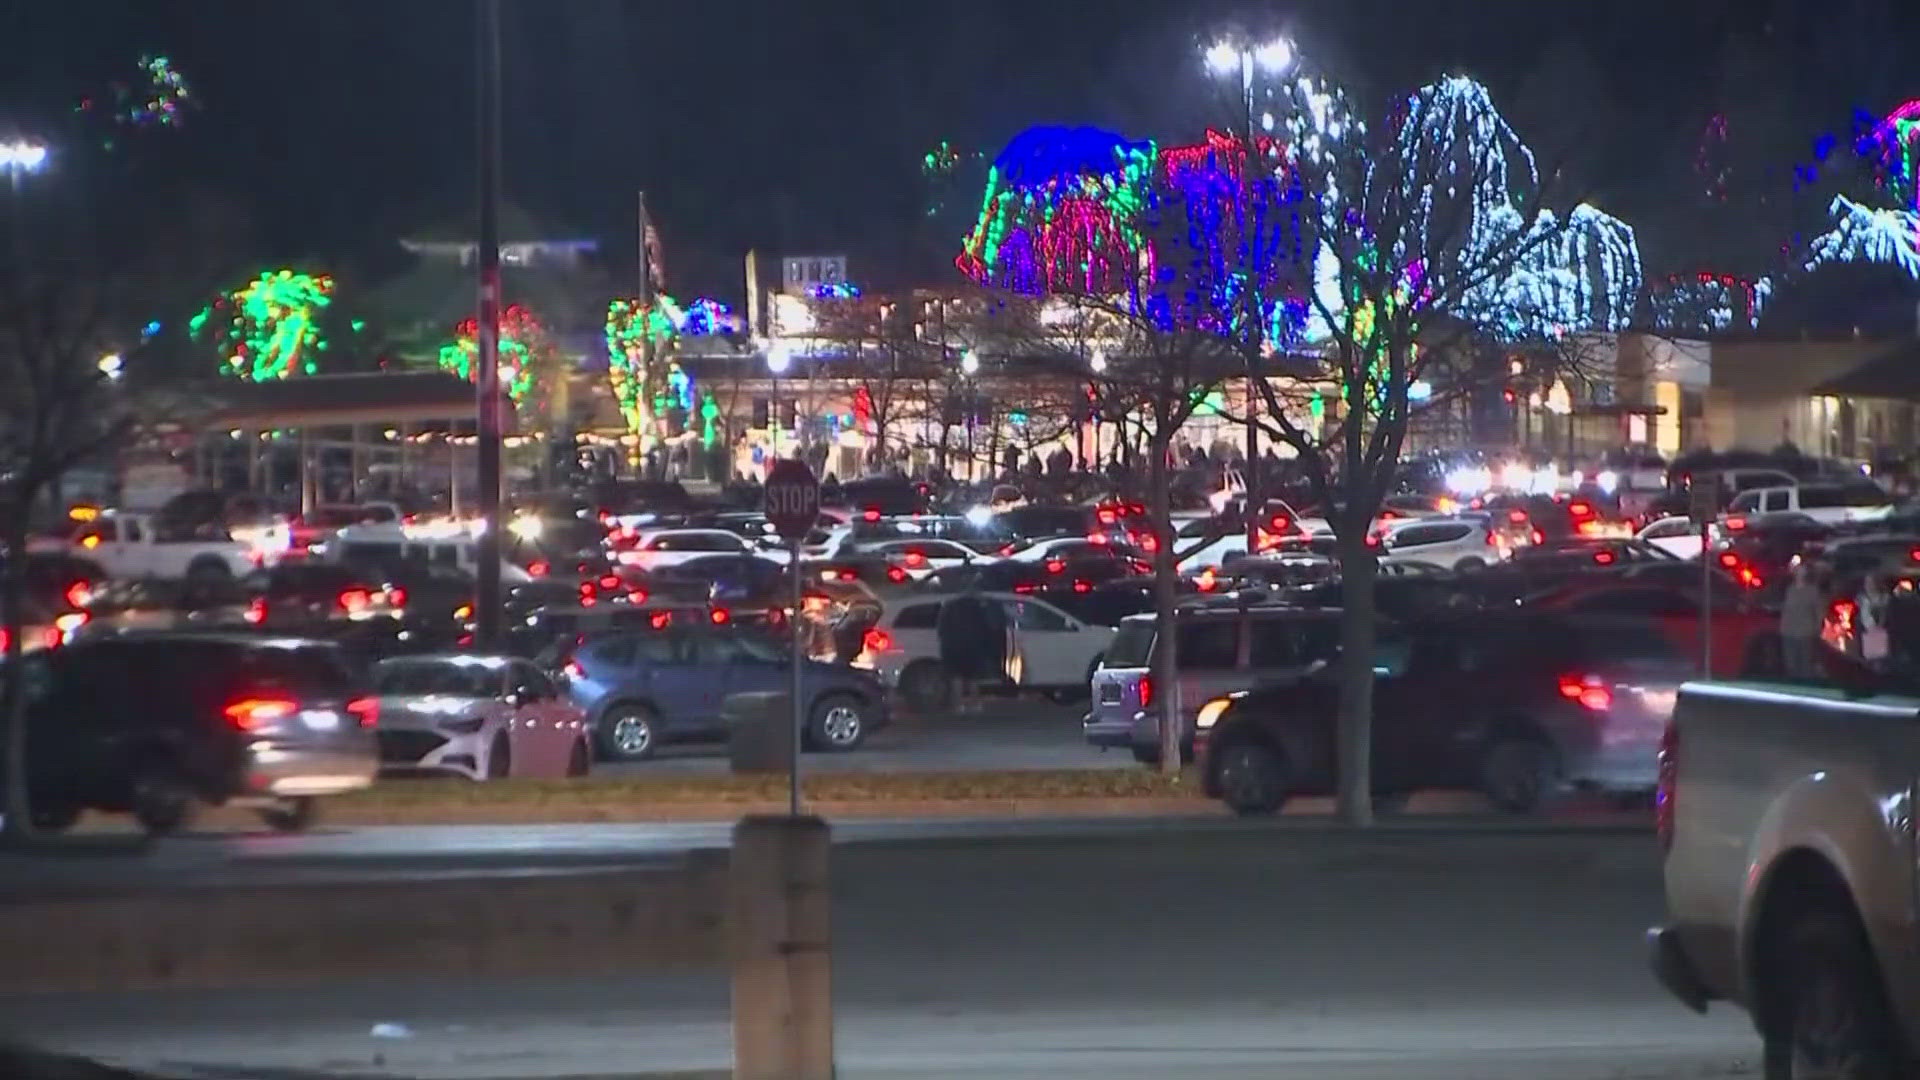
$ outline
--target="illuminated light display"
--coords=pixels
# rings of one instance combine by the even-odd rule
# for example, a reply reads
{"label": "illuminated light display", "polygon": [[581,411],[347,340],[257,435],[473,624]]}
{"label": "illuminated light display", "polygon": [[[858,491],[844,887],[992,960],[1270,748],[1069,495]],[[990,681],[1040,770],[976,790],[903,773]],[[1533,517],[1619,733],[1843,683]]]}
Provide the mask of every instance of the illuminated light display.
{"label": "illuminated light display", "polygon": [[695,399],[690,377],[681,371],[682,386],[674,380],[677,363],[660,370],[666,382],[649,394],[648,388],[655,385],[655,373],[646,371],[647,342],[651,338],[656,366],[667,359],[668,348],[677,336],[737,335],[745,331],[744,323],[727,304],[702,296],[683,306],[663,293],[650,311],[638,299],[615,299],[609,303],[605,326],[609,384],[630,430],[638,434],[646,428],[649,415],[642,405],[651,405],[653,417],[673,405],[693,412]]}
{"label": "illuminated light display", "polygon": [[189,319],[188,332],[194,340],[211,340],[219,351],[221,371],[226,375],[262,382],[318,372],[318,355],[330,347],[321,327],[321,315],[333,300],[333,278],[284,269],[266,272],[240,288],[221,297]]}
{"label": "illuminated light display", "polygon": [[137,128],[173,127],[181,124],[188,109],[195,100],[184,77],[172,64],[168,57],[161,55],[144,55],[139,58],[133,80],[129,82],[115,81],[109,84],[104,98],[88,97],[81,99],[76,108],[77,112],[106,115],[115,124]]}
{"label": "illuminated light display", "polygon": [[[536,317],[522,305],[511,304],[501,311],[498,347],[498,374],[501,387],[515,403],[522,403],[536,387],[539,376],[551,368],[556,355],[547,333]],[[439,367],[469,381],[477,379],[478,350],[477,319],[469,318],[455,328],[453,339],[442,346],[438,355]]]}
{"label": "illuminated light display", "polygon": [[1770,278],[1748,279],[1734,275],[1703,272],[1671,275],[1649,290],[1649,302],[1655,326],[1666,332],[1699,334],[1756,329],[1774,285]]}
{"label": "illuminated light display", "polygon": [[1827,264],[1858,262],[1896,266],[1910,277],[1920,280],[1920,214],[1912,210],[1872,208],[1844,196],[1836,196],[1828,208],[1834,227],[1810,243],[1802,268],[1810,271]]}

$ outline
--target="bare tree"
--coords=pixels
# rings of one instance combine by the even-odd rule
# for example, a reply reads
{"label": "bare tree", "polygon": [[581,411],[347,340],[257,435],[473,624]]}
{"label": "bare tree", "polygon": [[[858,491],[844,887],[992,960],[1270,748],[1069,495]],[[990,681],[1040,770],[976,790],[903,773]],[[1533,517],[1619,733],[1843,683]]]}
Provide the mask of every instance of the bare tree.
{"label": "bare tree", "polygon": [[827,367],[837,381],[846,386],[858,413],[864,412],[872,438],[865,464],[870,470],[883,462],[890,445],[898,440],[896,429],[908,411],[914,385],[924,380],[932,363],[927,347],[916,334],[911,303],[857,296],[813,301],[815,351],[830,356]]}

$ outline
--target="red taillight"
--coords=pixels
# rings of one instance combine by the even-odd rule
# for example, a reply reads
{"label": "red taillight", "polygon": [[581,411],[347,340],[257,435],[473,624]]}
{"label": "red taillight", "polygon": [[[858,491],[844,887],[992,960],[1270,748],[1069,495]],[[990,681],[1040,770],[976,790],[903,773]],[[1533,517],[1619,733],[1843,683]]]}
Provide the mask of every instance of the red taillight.
{"label": "red taillight", "polygon": [[1065,567],[1064,561],[1057,559],[1048,559],[1044,565],[1048,573],[1061,573]]}
{"label": "red taillight", "polygon": [[923,552],[916,550],[908,550],[904,556],[904,560],[907,566],[917,568],[926,565],[927,559]]}
{"label": "red taillight", "polygon": [[[1153,533],[1145,533],[1140,535],[1139,546],[1143,551],[1151,554],[1157,552],[1159,545],[1158,536]],[[1104,539],[1096,542],[1105,542]]]}
{"label": "red taillight", "polygon": [[1745,587],[1751,589],[1760,589],[1764,583],[1763,578],[1749,567],[1742,567],[1737,574],[1737,580]]}
{"label": "red taillight", "polygon": [[1655,796],[1655,816],[1656,832],[1663,853],[1671,849],[1674,831],[1677,790],[1678,757],[1680,746],[1680,737],[1675,723],[1670,719],[1659,742],[1657,781]]}
{"label": "red taillight", "polygon": [[1615,556],[1613,552],[1605,550],[1594,552],[1593,558],[1594,562],[1599,565],[1610,565],[1615,562]]}
{"label": "red taillight", "polygon": [[1095,531],[1088,534],[1086,538],[1089,543],[1096,544],[1105,544],[1109,542],[1107,533]]}
{"label": "red taillight", "polygon": [[585,677],[585,672],[583,667],[575,660],[569,660],[562,668],[564,674],[573,679],[580,679]]}
{"label": "red taillight", "polygon": [[854,582],[857,578],[857,573],[850,569],[843,569],[838,572],[838,580],[845,582]]}
{"label": "red taillight", "polygon": [[1541,529],[1535,528],[1531,531],[1531,539],[1533,544],[1538,545],[1544,544],[1545,540],[1544,532]]}
{"label": "red taillight", "polygon": [[893,642],[890,635],[878,629],[868,629],[863,636],[862,643],[863,650],[872,653],[878,653],[888,651],[893,648]]}
{"label": "red taillight", "polygon": [[1150,676],[1142,675],[1138,682],[1139,706],[1144,709],[1151,704],[1153,697],[1153,683]]}
{"label": "red taillight", "polygon": [[1740,561],[1738,555],[1732,552],[1722,552],[1718,559],[1721,566],[1728,569],[1734,569],[1740,566]]}
{"label": "red taillight", "polygon": [[1745,529],[1748,524],[1747,518],[1743,516],[1731,516],[1726,519],[1725,528],[1729,531],[1740,531]]}
{"label": "red taillight", "polygon": [[1386,521],[1395,520],[1399,515],[1394,511],[1389,509],[1383,510],[1378,514],[1378,520]]}
{"label": "red taillight", "polygon": [[621,584],[621,579],[616,575],[608,574],[602,575],[599,579],[599,584],[602,589],[609,590],[617,589]]}
{"label": "red taillight", "polygon": [[1218,580],[1212,568],[1207,568],[1195,580],[1196,587],[1199,591],[1206,592],[1214,591],[1218,585]]}
{"label": "red taillight", "polygon": [[1037,586],[1031,583],[1019,583],[1014,586],[1013,591],[1017,594],[1026,595],[1031,594],[1037,591]]}
{"label": "red taillight", "polygon": [[549,573],[550,567],[549,563],[544,560],[536,560],[527,565],[527,570],[530,575],[534,577],[544,577]]}
{"label": "red taillight", "polygon": [[1856,603],[1852,600],[1842,599],[1834,602],[1831,607],[1829,617],[1842,633],[1849,634],[1853,632],[1858,608]]}
{"label": "red taillight", "polygon": [[282,698],[245,698],[229,704],[223,712],[233,725],[242,730],[257,730],[294,713],[299,707],[295,701]]}
{"label": "red taillight", "polygon": [[250,624],[255,625],[263,624],[267,616],[267,609],[265,601],[260,598],[253,598],[249,603],[243,615],[243,620]]}
{"label": "red taillight", "polygon": [[1003,557],[1010,555],[1017,549],[1014,544],[1008,544],[1003,546],[999,549],[998,554]]}
{"label": "red taillight", "polygon": [[4,627],[0,627],[0,653],[3,653],[9,649],[11,644],[11,634],[9,630]]}
{"label": "red taillight", "polygon": [[1920,548],[1915,548],[1909,551],[1909,558],[1911,561],[1920,562]]}
{"label": "red taillight", "polygon": [[1102,508],[1097,511],[1097,518],[1100,524],[1105,525],[1112,525],[1117,522],[1118,516],[1115,510],[1111,508]]}
{"label": "red taillight", "polygon": [[862,515],[864,521],[869,522],[877,522],[881,516],[880,511],[876,508],[867,508]]}
{"label": "red taillight", "polygon": [[668,626],[671,620],[671,613],[666,611],[659,611],[653,613],[650,617],[650,623],[653,629],[662,629]]}
{"label": "red taillight", "polygon": [[402,607],[406,604],[408,597],[407,591],[401,587],[389,587],[386,591],[387,602],[393,607]]}
{"label": "red taillight", "polygon": [[378,721],[379,707],[378,699],[373,697],[361,697],[349,701],[344,709],[357,720],[358,726],[364,729],[375,727]]}
{"label": "red taillight", "polygon": [[371,594],[365,588],[350,588],[341,591],[338,597],[338,604],[344,610],[350,612],[357,612],[365,609],[371,602]]}
{"label": "red taillight", "polygon": [[92,597],[92,591],[87,581],[76,581],[68,586],[64,593],[64,597],[69,605],[76,608],[88,606]]}
{"label": "red taillight", "polygon": [[1612,691],[1598,675],[1564,676],[1558,682],[1560,695],[1593,711],[1604,711],[1611,707],[1613,699]]}
{"label": "red taillight", "polygon": [[715,625],[725,625],[731,621],[731,615],[728,609],[724,608],[713,608],[710,613],[710,621]]}
{"label": "red taillight", "polygon": [[1515,509],[1508,512],[1508,521],[1515,524],[1521,524],[1526,523],[1528,519],[1528,515],[1523,511]]}
{"label": "red taillight", "polygon": [[1072,588],[1074,592],[1083,594],[1091,592],[1093,587],[1091,583],[1083,579],[1074,581]]}
{"label": "red taillight", "polygon": [[1278,532],[1284,532],[1290,527],[1291,523],[1289,518],[1283,515],[1275,515],[1269,519],[1269,526],[1271,531]]}
{"label": "red taillight", "polygon": [[584,602],[593,598],[597,592],[597,586],[595,582],[589,581],[584,581],[579,583],[577,591],[582,601]]}
{"label": "red taillight", "polygon": [[1592,507],[1587,503],[1576,501],[1568,504],[1568,512],[1571,517],[1580,518],[1592,516],[1594,512]]}
{"label": "red taillight", "polygon": [[629,602],[633,604],[641,604],[645,603],[649,595],[645,590],[639,589],[629,590],[628,596]]}
{"label": "red taillight", "polygon": [[907,572],[899,566],[889,566],[886,572],[886,575],[890,581],[897,584],[905,582],[908,578]]}

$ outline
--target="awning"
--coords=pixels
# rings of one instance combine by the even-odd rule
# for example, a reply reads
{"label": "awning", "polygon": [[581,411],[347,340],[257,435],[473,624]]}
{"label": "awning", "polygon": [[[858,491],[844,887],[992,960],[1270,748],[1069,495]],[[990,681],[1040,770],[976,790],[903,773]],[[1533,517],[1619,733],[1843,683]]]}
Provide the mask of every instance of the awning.
{"label": "awning", "polygon": [[1823,395],[1920,401],[1920,337],[1905,342],[1843,374],[1811,388],[1810,394]]}
{"label": "awning", "polygon": [[[449,372],[424,372],[321,375],[263,382],[223,381],[202,389],[211,409],[200,422],[210,428],[273,429],[360,424],[392,425],[474,419],[477,412],[474,386]],[[503,419],[512,426],[512,409],[506,409]]]}

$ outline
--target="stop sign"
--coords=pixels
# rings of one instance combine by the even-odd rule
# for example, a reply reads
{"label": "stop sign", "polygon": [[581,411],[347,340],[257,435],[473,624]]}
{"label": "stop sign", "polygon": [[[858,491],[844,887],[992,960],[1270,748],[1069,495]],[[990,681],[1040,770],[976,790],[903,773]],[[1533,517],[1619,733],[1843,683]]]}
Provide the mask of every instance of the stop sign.
{"label": "stop sign", "polygon": [[801,539],[813,528],[819,512],[819,484],[812,471],[803,460],[783,459],[776,462],[769,471],[764,488],[764,512],[780,536],[790,541]]}

